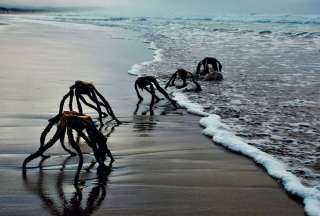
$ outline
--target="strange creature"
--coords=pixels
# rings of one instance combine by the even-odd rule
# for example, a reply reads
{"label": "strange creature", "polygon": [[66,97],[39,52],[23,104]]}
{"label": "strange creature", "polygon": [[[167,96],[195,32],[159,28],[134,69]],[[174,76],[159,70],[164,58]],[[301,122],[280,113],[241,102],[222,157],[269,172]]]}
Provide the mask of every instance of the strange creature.
{"label": "strange creature", "polygon": [[[61,114],[59,114],[49,120],[49,123],[41,135],[40,140],[40,147],[37,151],[26,158],[23,163],[23,172],[26,173],[26,167],[27,163],[34,159],[38,157],[46,158],[50,156],[44,155],[44,152],[54,145],[59,139],[64,149],[73,156],[75,154],[64,146],[64,138],[66,133],[71,146],[77,153],[79,157],[79,162],[77,170],[77,174],[75,178],[75,184],[77,183],[79,178],[79,174],[83,164],[83,156],[80,148],[74,138],[73,131],[76,131],[80,137],[84,139],[87,144],[92,148],[95,158],[99,165],[98,170],[107,170],[111,167],[114,160],[113,156],[108,148],[106,143],[107,139],[95,126],[93,121],[90,116],[85,115],[72,111],[66,111]],[[52,138],[46,143],[45,142],[46,137],[54,125],[57,125],[57,129]],[[110,158],[109,166],[105,166],[104,162],[107,154]]]}
{"label": "strange creature", "polygon": [[[176,86],[178,88],[183,88],[187,86],[188,85],[187,80],[187,79],[191,79],[191,81],[195,84],[196,88],[195,91],[200,91],[202,90],[200,85],[199,84],[195,79],[192,73],[184,69],[180,68],[175,72],[167,83],[165,87],[165,89],[170,86]],[[175,84],[176,78],[179,78],[183,81],[183,85],[178,87]]]}
{"label": "strange creature", "polygon": [[[119,125],[121,123],[114,114],[111,107],[107,101],[102,95],[95,87],[92,83],[81,81],[77,80],[74,85],[70,86],[70,90],[69,91],[62,99],[60,103],[59,114],[63,113],[63,109],[65,101],[69,98],[69,107],[70,111],[73,111],[73,97],[75,96],[79,113],[83,115],[83,111],[82,107],[81,102],[98,112],[100,124],[103,125],[102,118],[108,116],[108,114],[110,115],[112,119],[116,121]],[[95,103],[95,105],[92,104],[87,101],[84,96],[88,96],[91,101]],[[103,112],[102,113],[101,107],[105,108],[107,113]]]}
{"label": "strange creature", "polygon": [[[210,81],[214,80],[218,81],[223,79],[222,73],[221,72],[222,68],[222,64],[215,58],[211,57],[206,57],[198,63],[197,67],[196,72],[197,75],[206,76],[205,80]],[[203,70],[200,69],[203,67]],[[210,67],[211,65],[211,69]]]}
{"label": "strange creature", "polygon": [[152,97],[150,105],[150,113],[153,114],[153,110],[152,110],[154,103],[156,103],[160,101],[161,99],[156,95],[155,91],[156,89],[166,97],[171,103],[175,108],[178,108],[176,101],[175,101],[169,97],[168,93],[161,87],[155,77],[151,76],[146,76],[142,77],[139,77],[135,82],[135,89],[139,100],[138,104],[142,102],[143,98],[140,94],[139,91],[139,89],[143,90],[143,89],[150,93]]}

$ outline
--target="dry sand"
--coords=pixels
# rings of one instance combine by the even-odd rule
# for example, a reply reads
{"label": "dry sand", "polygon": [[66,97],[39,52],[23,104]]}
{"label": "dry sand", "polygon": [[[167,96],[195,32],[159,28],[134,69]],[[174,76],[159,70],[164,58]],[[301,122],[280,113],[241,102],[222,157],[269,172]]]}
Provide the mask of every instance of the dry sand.
{"label": "dry sand", "polygon": [[[303,207],[286,194],[279,184],[248,159],[225,150],[212,142],[200,133],[199,118],[187,114],[181,110],[169,110],[166,115],[157,115],[152,117],[147,115],[132,115],[135,108],[136,99],[133,89],[134,77],[128,76],[126,72],[132,64],[151,57],[133,33],[115,29],[70,26],[66,28],[51,25],[24,23],[12,23],[5,31],[0,31],[0,76],[1,100],[0,115],[0,215],[161,215],[303,215]],[[91,80],[95,82],[99,90],[108,98],[116,113],[125,123],[115,129],[109,138],[108,144],[116,159],[111,173],[108,178],[98,180],[94,169],[89,172],[82,172],[81,177],[83,182],[81,192],[76,194],[72,184],[77,162],[77,157],[69,159],[58,146],[51,151],[56,155],[44,162],[42,170],[36,169],[28,169],[27,178],[23,179],[21,173],[21,162],[30,153],[36,150],[39,144],[39,135],[49,117],[57,111],[59,100],[75,79]],[[90,156],[86,156],[86,166],[90,165]],[[166,109],[166,105],[159,105],[158,110]],[[147,99],[139,112],[146,108]],[[66,167],[61,171],[61,165],[65,161]],[[30,164],[37,165],[37,161]]]}

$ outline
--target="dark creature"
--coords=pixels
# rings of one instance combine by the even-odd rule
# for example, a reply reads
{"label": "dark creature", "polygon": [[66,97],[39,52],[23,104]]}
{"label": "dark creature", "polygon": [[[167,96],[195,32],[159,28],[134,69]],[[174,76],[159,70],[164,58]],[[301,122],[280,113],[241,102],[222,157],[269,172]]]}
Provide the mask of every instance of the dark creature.
{"label": "dark creature", "polygon": [[[222,64],[215,58],[211,57],[206,57],[198,63],[196,71],[197,76],[198,75],[206,75],[210,73],[210,67],[209,67],[211,64],[212,71],[221,72],[222,68]],[[200,69],[203,67],[203,70]]]}
{"label": "dark creature", "polygon": [[[69,107],[70,111],[73,111],[73,98],[75,95],[79,113],[83,115],[83,111],[82,107],[81,102],[98,112],[100,124],[103,125],[102,118],[108,116],[108,114],[119,124],[121,123],[114,114],[111,107],[107,101],[102,95],[95,87],[92,83],[81,81],[76,81],[74,85],[71,86],[69,91],[63,98],[60,103],[59,113],[60,115],[63,111],[64,104],[68,97],[70,97],[69,100]],[[86,101],[84,97],[84,95],[88,96],[90,100],[94,102],[96,106]],[[101,107],[104,107],[108,113],[102,112]]]}
{"label": "dark creature", "polygon": [[[51,147],[60,139],[63,148],[72,155],[74,155],[74,153],[67,149],[64,144],[64,139],[66,132],[70,144],[72,148],[76,151],[79,157],[79,162],[77,172],[75,179],[75,184],[77,184],[79,174],[83,164],[83,156],[81,150],[79,146],[76,142],[73,135],[73,129],[77,132],[79,136],[85,140],[88,145],[92,148],[95,158],[99,165],[99,170],[106,170],[112,166],[114,159],[111,153],[106,144],[107,138],[98,130],[97,130],[90,116],[83,115],[79,113],[72,111],[66,111],[61,114],[59,114],[49,120],[49,123],[41,135],[40,140],[40,147],[37,151],[26,158],[23,163],[23,169],[24,175],[26,172],[26,167],[27,163],[34,159],[38,157],[47,158],[43,153]],[[47,135],[55,124],[57,125],[57,129],[55,133],[51,139],[45,144],[45,139]],[[107,154],[111,160],[108,168],[104,163]]]}
{"label": "dark creature", "polygon": [[156,103],[160,101],[161,99],[156,95],[155,91],[156,89],[166,97],[172,104],[175,108],[178,108],[176,101],[175,101],[169,97],[168,93],[161,87],[155,77],[151,76],[146,76],[137,78],[135,84],[135,89],[139,100],[138,104],[142,102],[143,98],[140,94],[139,91],[139,89],[143,90],[144,89],[151,94],[152,97],[150,105],[150,113],[153,114],[153,110],[152,110],[154,103]]}
{"label": "dark creature", "polygon": [[183,85],[177,88],[182,88],[186,87],[188,83],[187,82],[188,77],[196,86],[196,87],[195,91],[197,92],[202,90],[200,85],[199,84],[194,78],[193,74],[190,72],[184,69],[180,68],[175,72],[167,83],[165,87],[165,89],[170,86],[175,86],[175,82],[176,78],[179,78],[183,81]]}

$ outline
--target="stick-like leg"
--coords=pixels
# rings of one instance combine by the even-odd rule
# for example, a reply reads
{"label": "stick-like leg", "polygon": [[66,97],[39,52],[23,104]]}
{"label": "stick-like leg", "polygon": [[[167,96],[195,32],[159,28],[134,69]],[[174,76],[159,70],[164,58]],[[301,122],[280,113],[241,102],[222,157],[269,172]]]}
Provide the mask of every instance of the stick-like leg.
{"label": "stick-like leg", "polygon": [[[152,93],[151,86],[149,90],[146,86],[145,90],[151,94],[151,95],[155,97],[155,103],[157,103],[162,99],[160,98],[156,95],[155,91],[153,91]],[[152,87],[152,84],[151,85]]]}
{"label": "stick-like leg", "polygon": [[117,117],[115,115],[109,103],[108,102],[98,90],[94,88],[94,91],[96,95],[100,98],[105,105],[105,106],[107,109],[107,111],[110,115],[117,123],[117,124],[121,124],[121,120],[120,122]]}
{"label": "stick-like leg", "polygon": [[174,86],[175,80],[177,76],[177,72],[176,72],[171,76],[170,80],[166,83],[165,89],[170,86]]}
{"label": "stick-like leg", "polygon": [[175,108],[178,108],[176,101],[175,101],[169,97],[168,93],[156,82],[154,82],[155,85],[158,90],[175,106]]}
{"label": "stick-like leg", "polygon": [[[49,123],[41,134],[40,139],[40,148],[44,148],[43,147],[45,144],[45,139],[47,135],[50,131],[54,125],[54,123],[53,122],[49,122]],[[47,155],[44,155],[42,152],[41,156],[44,158],[48,158],[51,156]]]}
{"label": "stick-like leg", "polygon": [[40,147],[37,151],[26,158],[23,163],[23,166],[22,166],[25,173],[27,163],[28,163],[34,159],[43,155],[44,152],[52,146],[53,146],[55,142],[59,139],[61,133],[61,129],[58,129],[54,135],[48,142],[46,145]]}
{"label": "stick-like leg", "polygon": [[[98,111],[97,107],[92,104],[91,104],[81,95],[79,95],[80,100],[86,105],[93,109],[97,112],[98,112]],[[102,116],[104,117],[108,116],[108,114],[104,112],[102,112]],[[100,106],[103,105],[100,101],[99,104]]]}
{"label": "stick-like leg", "polygon": [[75,93],[77,94],[75,95],[78,108],[79,113],[82,114],[83,114],[83,111],[81,103],[80,104],[79,94]]}
{"label": "stick-like leg", "polygon": [[140,95],[137,81],[135,83],[135,90],[140,102],[143,101],[143,97]]}
{"label": "stick-like leg", "polygon": [[74,181],[74,185],[77,185],[78,184],[80,172],[83,165],[83,156],[80,148],[75,141],[73,135],[72,130],[71,128],[67,128],[67,133],[69,141],[71,145],[76,151],[79,157],[79,162],[76,175]]}
{"label": "stick-like leg", "polygon": [[[97,96],[93,90],[91,98],[93,101],[93,102],[97,104],[97,111],[99,115],[99,117],[100,125],[104,125],[102,119],[102,114],[101,107],[99,103],[99,101],[97,97]],[[108,110],[107,111],[108,113]]]}
{"label": "stick-like leg", "polygon": [[136,109],[135,109],[133,114],[136,115],[140,107],[140,105],[142,101],[140,99],[136,105]]}
{"label": "stick-like leg", "polygon": [[[152,97],[151,100],[150,107],[149,105],[150,111],[150,115],[154,115],[153,108],[155,100],[155,96],[156,98],[155,94],[155,90],[152,84],[150,84],[150,92]],[[147,89],[146,86],[145,89]]]}
{"label": "stick-like leg", "polygon": [[70,95],[70,91],[65,95],[64,96],[61,101],[60,103],[59,110],[59,114],[62,114],[64,106],[64,104],[66,100]]}
{"label": "stick-like leg", "polygon": [[73,111],[73,104],[72,106],[73,101],[74,93],[73,89],[70,88],[70,94],[69,103],[69,107],[70,111]]}
{"label": "stick-like leg", "polygon": [[76,153],[73,152],[67,148],[66,148],[64,140],[66,132],[66,128],[65,127],[62,131],[59,140],[60,138],[60,142],[63,149],[71,155],[69,156],[76,156]]}
{"label": "stick-like leg", "polygon": [[100,165],[104,164],[104,161],[102,161],[98,153],[98,150],[95,144],[81,131],[77,131],[81,138],[83,138],[85,141],[93,150],[94,155],[96,159],[99,164]]}

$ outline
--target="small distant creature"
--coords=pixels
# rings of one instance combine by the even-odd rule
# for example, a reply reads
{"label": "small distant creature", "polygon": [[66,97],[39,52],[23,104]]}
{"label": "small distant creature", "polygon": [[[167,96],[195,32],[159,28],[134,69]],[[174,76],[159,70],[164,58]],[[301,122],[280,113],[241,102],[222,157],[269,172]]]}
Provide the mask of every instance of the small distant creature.
{"label": "small distant creature", "polygon": [[[121,124],[121,123],[116,116],[115,116],[111,107],[107,101],[102,95],[95,87],[92,83],[87,82],[77,80],[74,85],[70,86],[70,90],[69,91],[62,99],[60,103],[59,114],[62,114],[65,101],[69,98],[69,107],[70,111],[73,111],[73,97],[75,96],[79,113],[83,115],[83,111],[82,107],[81,102],[93,109],[97,111],[99,115],[99,120],[101,125],[103,125],[102,118],[108,116],[108,114],[118,123],[116,124]],[[84,95],[89,97],[89,98],[95,105],[92,104],[87,101],[84,97]],[[101,107],[105,108],[107,113],[103,112],[102,113]]]}
{"label": "small distant creature", "polygon": [[165,89],[170,86],[175,86],[177,87],[175,84],[176,79],[179,78],[183,81],[183,85],[178,87],[178,88],[183,88],[187,86],[188,85],[187,80],[187,79],[191,79],[191,80],[196,86],[196,87],[195,91],[197,92],[202,90],[200,84],[194,79],[194,75],[190,72],[184,69],[180,68],[175,72],[167,83],[165,87]]}
{"label": "small distant creature", "polygon": [[137,95],[139,99],[139,104],[143,99],[144,98],[140,95],[139,90],[139,89],[143,90],[143,89],[150,93],[152,97],[150,105],[150,112],[153,113],[152,111],[153,105],[161,100],[156,94],[155,91],[156,89],[166,97],[171,103],[175,108],[178,108],[176,101],[175,101],[169,97],[168,93],[161,87],[155,77],[151,76],[146,76],[142,77],[139,77],[135,82],[135,88]]}
{"label": "small distant creature", "polygon": [[[73,135],[73,131],[76,131],[79,136],[84,139],[87,144],[92,148],[95,158],[99,165],[99,169],[106,170],[111,166],[114,161],[114,159],[111,153],[106,144],[107,140],[105,136],[96,128],[90,116],[84,115],[74,111],[66,111],[61,114],[59,114],[49,120],[49,123],[41,135],[40,140],[40,147],[37,151],[26,158],[23,163],[23,172],[26,173],[26,164],[38,157],[46,158],[50,156],[44,156],[44,152],[54,145],[59,139],[64,149],[72,155],[76,155],[74,153],[66,148],[64,144],[64,139],[66,132],[70,144],[72,148],[76,151],[79,157],[79,161],[76,178],[75,179],[75,185],[78,182],[79,174],[83,164],[83,156],[81,150],[79,146],[75,140]],[[51,139],[46,143],[45,142],[46,137],[54,125],[57,125],[57,129],[55,133]],[[111,160],[108,168],[104,163],[107,154]]]}
{"label": "small distant creature", "polygon": [[[214,80],[219,80],[223,79],[223,77],[221,73],[222,67],[222,65],[216,58],[212,57],[206,57],[198,63],[196,71],[197,76],[198,75],[203,75],[201,76],[207,75],[210,73],[219,73],[219,75],[215,74],[208,78],[208,80],[213,80],[213,78],[217,78]],[[200,69],[203,67],[203,70]],[[211,70],[210,68],[211,65]]]}

